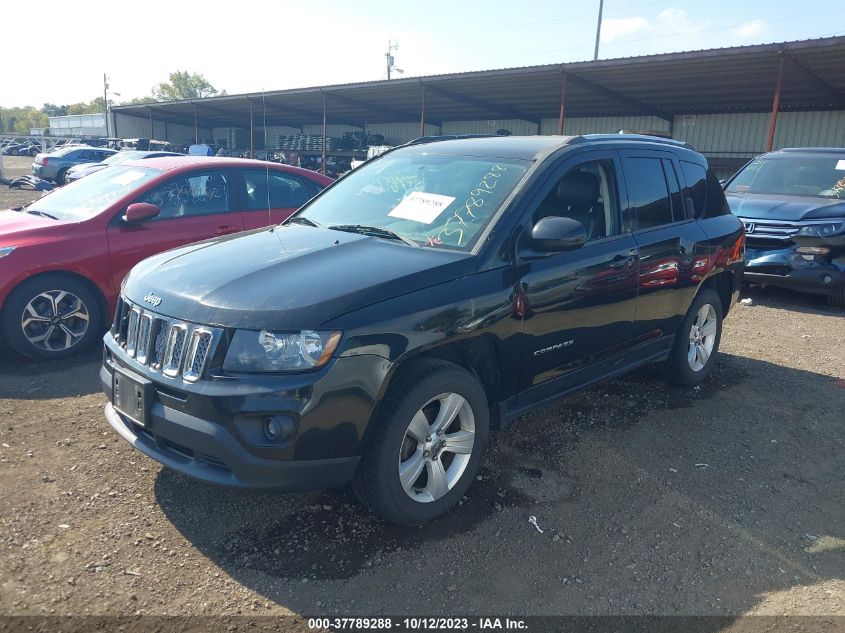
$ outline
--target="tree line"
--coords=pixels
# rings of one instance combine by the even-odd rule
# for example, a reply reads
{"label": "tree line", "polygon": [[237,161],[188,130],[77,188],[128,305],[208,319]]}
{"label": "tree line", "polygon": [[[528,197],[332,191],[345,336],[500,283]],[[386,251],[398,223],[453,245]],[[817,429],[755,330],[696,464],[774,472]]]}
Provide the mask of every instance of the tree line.
{"label": "tree line", "polygon": [[[97,96],[90,101],[63,105],[44,103],[39,109],[33,106],[11,107],[0,106],[0,133],[11,134],[28,134],[32,128],[49,128],[48,116],[58,116],[103,113],[105,109],[103,96]],[[116,103],[110,100],[109,105],[131,105],[176,100],[201,98],[226,94],[226,90],[218,91],[202,74],[183,71],[176,71],[169,74],[169,80],[158,84],[152,88],[150,95]]]}

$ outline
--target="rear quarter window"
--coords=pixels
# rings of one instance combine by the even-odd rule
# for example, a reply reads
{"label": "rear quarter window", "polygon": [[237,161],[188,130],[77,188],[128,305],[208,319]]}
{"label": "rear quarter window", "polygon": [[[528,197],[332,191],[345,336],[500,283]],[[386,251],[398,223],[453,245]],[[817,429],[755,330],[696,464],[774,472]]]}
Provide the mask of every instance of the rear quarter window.
{"label": "rear quarter window", "polygon": [[722,187],[714,173],[708,169],[707,174],[707,204],[703,218],[707,218],[730,214],[731,212]]}

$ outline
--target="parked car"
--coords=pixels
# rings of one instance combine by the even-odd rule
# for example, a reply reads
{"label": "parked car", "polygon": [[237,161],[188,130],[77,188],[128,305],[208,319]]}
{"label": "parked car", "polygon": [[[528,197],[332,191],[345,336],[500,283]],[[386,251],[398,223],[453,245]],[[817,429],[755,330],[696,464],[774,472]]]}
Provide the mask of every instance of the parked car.
{"label": "parked car", "polygon": [[38,199],[27,207],[0,212],[0,330],[14,350],[33,358],[48,359],[68,356],[88,347],[99,338],[110,320],[124,275],[141,259],[167,249],[199,240],[279,223],[331,181],[316,172],[256,161],[167,156],[111,166]]}
{"label": "parked car", "polygon": [[727,198],[732,210],[744,223],[747,237],[745,281],[764,286],[781,286],[802,292],[825,295],[831,305],[845,306],[845,148],[787,148],[760,156],[749,162],[726,183]]}
{"label": "parked car", "polygon": [[111,165],[119,164],[131,161],[170,156],[179,156],[183,154],[172,152],[147,151],[120,151],[109,156],[99,163],[81,163],[70,168],[65,175],[65,181],[69,183],[96,172]]}
{"label": "parked car", "polygon": [[65,184],[65,177],[70,168],[77,164],[102,162],[106,158],[116,153],[116,151],[108,148],[98,148],[82,145],[84,146],[67,146],[50,153],[38,153],[32,166],[32,172],[36,177],[55,182],[60,185]]}
{"label": "parked car", "polygon": [[179,248],[142,261],[127,275],[111,333],[107,334],[101,375],[110,425],[135,448],[171,468],[206,481],[235,486],[294,490],[334,486],[352,482],[363,503],[391,522],[411,525],[431,520],[455,506],[476,478],[490,431],[539,405],[646,363],[665,361],[671,381],[697,386],[713,369],[724,317],[736,299],[742,280],[744,232],[702,156],[682,143],[655,138],[599,135],[579,137],[498,137],[463,139],[408,145],[383,153],[326,189],[281,226]]}

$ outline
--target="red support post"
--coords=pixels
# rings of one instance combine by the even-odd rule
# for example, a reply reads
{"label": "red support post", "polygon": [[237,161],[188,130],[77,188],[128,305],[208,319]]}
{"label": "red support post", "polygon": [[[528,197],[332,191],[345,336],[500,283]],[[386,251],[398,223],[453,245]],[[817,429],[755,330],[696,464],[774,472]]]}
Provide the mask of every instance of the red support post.
{"label": "red support post", "polygon": [[323,115],[323,122],[322,135],[323,141],[322,150],[322,173],[327,176],[327,113],[326,96],[324,92],[322,95]]}
{"label": "red support post", "polygon": [[421,113],[419,135],[421,137],[425,136],[425,119],[426,97],[426,90],[424,85],[421,86],[422,90],[421,99]]}
{"label": "red support post", "polygon": [[567,76],[564,72],[561,75],[561,89],[560,104],[559,119],[558,134],[563,136],[564,126],[565,98]]}
{"label": "red support post", "polygon": [[770,118],[768,132],[767,151],[772,151],[776,127],[783,77],[785,57],[781,51],[781,56],[777,79]]}

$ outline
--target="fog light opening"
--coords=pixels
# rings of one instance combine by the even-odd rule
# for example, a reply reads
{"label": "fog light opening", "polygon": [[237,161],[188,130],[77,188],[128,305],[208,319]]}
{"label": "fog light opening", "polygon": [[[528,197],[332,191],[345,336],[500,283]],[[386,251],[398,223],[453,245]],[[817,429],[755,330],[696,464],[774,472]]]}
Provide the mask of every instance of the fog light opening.
{"label": "fog light opening", "polygon": [[825,274],[822,278],[823,283],[826,284],[830,284],[832,281],[832,277],[829,275]]}
{"label": "fog light opening", "polygon": [[263,427],[263,431],[266,438],[272,442],[277,443],[281,443],[290,439],[293,434],[295,426],[295,421],[286,416],[269,416],[264,418]]}

